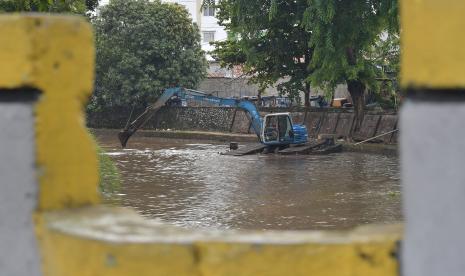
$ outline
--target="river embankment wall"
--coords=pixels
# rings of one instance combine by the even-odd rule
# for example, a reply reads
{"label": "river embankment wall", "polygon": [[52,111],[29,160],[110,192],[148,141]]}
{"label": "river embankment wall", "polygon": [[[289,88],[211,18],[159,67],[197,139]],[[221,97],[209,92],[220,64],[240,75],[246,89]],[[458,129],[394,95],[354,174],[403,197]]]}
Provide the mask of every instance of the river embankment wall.
{"label": "river embankment wall", "polygon": [[[260,112],[262,116],[269,113],[290,112],[294,123],[306,125],[310,137],[315,138],[320,134],[335,134],[337,138],[354,141],[359,141],[392,131],[397,128],[397,114],[393,112],[366,111],[360,130],[354,132],[354,114],[352,110],[327,108],[294,108],[290,109],[278,108],[261,108]],[[253,132],[250,121],[244,111],[235,108],[221,107],[164,107],[144,125],[144,129],[153,130],[173,130],[227,132],[244,134]],[[131,113],[131,109],[119,108],[115,109],[89,113],[87,117],[87,126],[93,128],[112,128],[119,129],[124,128]],[[371,141],[380,143],[397,144],[397,131]],[[136,108],[132,113],[132,120],[144,110]]]}

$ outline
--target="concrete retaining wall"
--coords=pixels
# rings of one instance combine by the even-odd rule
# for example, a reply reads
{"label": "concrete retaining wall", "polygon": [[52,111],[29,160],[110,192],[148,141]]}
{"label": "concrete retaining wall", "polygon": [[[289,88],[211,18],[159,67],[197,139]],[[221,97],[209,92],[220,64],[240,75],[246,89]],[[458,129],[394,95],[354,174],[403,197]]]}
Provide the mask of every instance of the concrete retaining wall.
{"label": "concrete retaining wall", "polygon": [[[353,132],[354,113],[350,110],[332,109],[306,109],[302,108],[288,109],[265,108],[260,110],[262,115],[275,112],[290,112],[295,123],[303,124],[307,126],[310,138],[314,138],[321,134],[336,134],[338,138],[357,141],[361,141],[397,129],[397,115],[393,113],[377,113],[369,110],[364,117],[361,130]],[[214,107],[165,107],[144,126],[145,129],[207,131],[241,133],[252,133],[249,120],[245,112],[234,108]],[[129,118],[130,110],[120,109],[88,114],[88,126],[94,128],[123,128]],[[378,138],[375,142],[389,144],[396,143],[397,139],[395,133]],[[133,113],[133,119],[144,110],[137,109]]]}

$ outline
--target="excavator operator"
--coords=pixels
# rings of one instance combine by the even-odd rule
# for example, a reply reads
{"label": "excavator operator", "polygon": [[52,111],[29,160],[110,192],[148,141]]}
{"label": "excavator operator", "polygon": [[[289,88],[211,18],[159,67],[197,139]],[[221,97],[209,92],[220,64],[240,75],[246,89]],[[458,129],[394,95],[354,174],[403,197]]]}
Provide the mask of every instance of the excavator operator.
{"label": "excavator operator", "polygon": [[279,129],[278,126],[278,121],[277,123],[276,117],[272,117],[268,119],[266,123],[265,135],[265,139],[268,141],[276,141],[278,138]]}

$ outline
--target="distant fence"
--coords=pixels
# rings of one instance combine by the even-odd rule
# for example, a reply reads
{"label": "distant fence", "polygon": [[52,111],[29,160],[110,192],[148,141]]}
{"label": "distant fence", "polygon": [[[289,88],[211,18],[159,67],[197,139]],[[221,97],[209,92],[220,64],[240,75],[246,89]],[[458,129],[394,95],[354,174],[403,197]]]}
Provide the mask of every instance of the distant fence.
{"label": "distant fence", "polygon": [[[260,110],[262,115],[275,112],[291,112],[294,123],[303,124],[308,128],[309,135],[313,138],[321,134],[334,134],[339,138],[360,141],[397,129],[397,113],[366,111],[360,130],[354,132],[354,113],[350,110],[339,109],[305,108],[286,109],[272,108],[264,108]],[[229,107],[164,107],[143,128],[148,129],[161,129],[207,131],[229,132],[236,133],[251,133],[251,124],[244,111]],[[123,128],[129,117],[131,110],[127,108],[115,108],[107,111],[89,113],[87,122],[89,127],[96,128]],[[380,137],[372,142],[391,144],[397,143],[397,132]],[[143,113],[143,109],[135,109],[133,113],[133,120],[138,114]]]}

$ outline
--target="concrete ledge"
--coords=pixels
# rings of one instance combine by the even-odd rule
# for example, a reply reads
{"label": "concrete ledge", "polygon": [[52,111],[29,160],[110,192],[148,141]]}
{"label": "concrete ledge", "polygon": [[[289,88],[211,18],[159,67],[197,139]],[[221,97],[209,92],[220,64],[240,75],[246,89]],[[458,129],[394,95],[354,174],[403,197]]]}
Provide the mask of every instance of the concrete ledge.
{"label": "concrete ledge", "polygon": [[369,226],[357,228],[352,231],[331,232],[313,231],[245,231],[241,231],[190,230],[164,224],[158,221],[144,219],[134,212],[125,208],[105,207],[100,206],[87,208],[47,213],[41,218],[40,239],[44,253],[44,275],[213,275],[345,275],[397,275],[398,268],[397,255],[397,244],[401,237],[402,225]]}
{"label": "concrete ledge", "polygon": [[[239,142],[257,142],[258,140],[256,134],[245,134],[231,133],[217,132],[195,131],[184,131],[150,130],[140,130],[135,133],[133,137],[157,137],[161,138],[184,139],[207,140],[215,141],[232,142],[230,141]],[[91,129],[91,132],[97,134],[103,132],[113,131],[116,135],[119,130],[111,129]]]}
{"label": "concrete ledge", "polygon": [[390,145],[374,143],[366,143],[358,145],[356,145],[349,143],[343,143],[343,151],[350,152],[371,153],[375,154],[392,155],[398,155],[398,153],[399,149],[397,145]]}
{"label": "concrete ledge", "polygon": [[[133,137],[155,137],[177,139],[187,139],[206,140],[228,142],[245,142],[250,143],[257,142],[257,137],[254,135],[231,133],[212,132],[194,131],[168,131],[146,130],[139,130]],[[398,155],[398,145],[390,145],[379,143],[367,143],[359,145],[355,145],[351,143],[343,142],[343,151],[351,152],[372,153],[377,154],[394,155]],[[100,129],[91,129],[91,132],[97,134],[100,132],[114,131],[116,136],[118,130]]]}
{"label": "concrete ledge", "polygon": [[229,142],[231,141],[240,142],[256,142],[259,140],[255,134],[251,135],[247,134],[227,133],[217,132],[190,131],[161,131],[143,130],[136,132],[136,136],[143,137],[157,137],[166,138],[187,139],[210,140]]}

